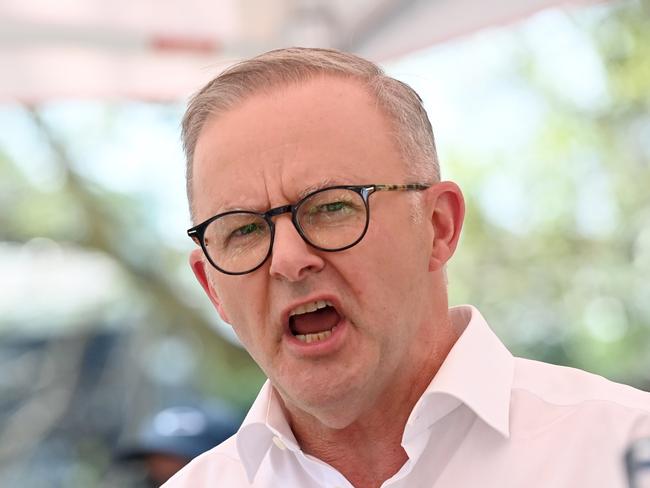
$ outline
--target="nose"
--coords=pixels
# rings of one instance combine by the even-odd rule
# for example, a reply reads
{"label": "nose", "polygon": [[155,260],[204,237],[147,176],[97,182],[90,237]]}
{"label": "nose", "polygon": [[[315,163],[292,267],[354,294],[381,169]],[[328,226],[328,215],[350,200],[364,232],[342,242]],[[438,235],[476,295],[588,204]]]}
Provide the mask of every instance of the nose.
{"label": "nose", "polygon": [[324,267],[325,263],[318,251],[305,242],[294,226],[289,215],[283,215],[276,218],[275,225],[275,233],[272,253],[270,257],[270,267],[269,272],[271,276],[294,282],[301,281],[309,272],[318,272]]}

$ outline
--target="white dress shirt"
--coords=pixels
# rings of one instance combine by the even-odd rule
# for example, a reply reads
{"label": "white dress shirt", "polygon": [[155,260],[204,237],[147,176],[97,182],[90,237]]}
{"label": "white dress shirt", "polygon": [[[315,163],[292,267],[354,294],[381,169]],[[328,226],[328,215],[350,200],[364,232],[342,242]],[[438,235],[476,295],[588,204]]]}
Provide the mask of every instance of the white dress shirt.
{"label": "white dress shirt", "polygon": [[[404,430],[402,445],[409,459],[394,476],[384,482],[382,487],[401,488],[433,487],[438,488],[478,487],[485,488],[585,487],[622,488],[627,486],[623,457],[626,449],[634,440],[650,436],[650,394],[579,370],[513,357],[494,334],[478,311],[470,306],[451,308],[452,322],[463,332],[432,381],[413,409]],[[267,380],[237,434],[219,446],[198,457],[165,484],[163,488],[252,487],[264,488],[321,487],[353,487],[336,469],[301,450],[285,418],[274,389]]]}

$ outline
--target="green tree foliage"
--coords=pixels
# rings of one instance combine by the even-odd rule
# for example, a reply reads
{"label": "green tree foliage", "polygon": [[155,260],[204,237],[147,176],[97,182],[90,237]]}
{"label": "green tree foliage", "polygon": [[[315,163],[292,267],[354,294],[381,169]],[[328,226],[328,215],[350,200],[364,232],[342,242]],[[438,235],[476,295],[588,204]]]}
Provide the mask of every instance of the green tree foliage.
{"label": "green tree foliage", "polygon": [[[576,14],[571,20],[575,31],[585,39],[593,56],[595,68],[584,74],[572,73],[573,77],[588,76],[572,93],[562,82],[564,73],[546,70],[525,34],[519,37],[518,64],[528,90],[543,103],[544,113],[530,145],[520,155],[488,155],[490,163],[474,167],[460,149],[455,160],[468,189],[468,220],[460,252],[450,270],[454,300],[477,303],[518,354],[582,368],[647,388],[650,383],[650,2],[629,1],[607,6],[603,11]],[[585,104],[584,92],[592,92]]]}

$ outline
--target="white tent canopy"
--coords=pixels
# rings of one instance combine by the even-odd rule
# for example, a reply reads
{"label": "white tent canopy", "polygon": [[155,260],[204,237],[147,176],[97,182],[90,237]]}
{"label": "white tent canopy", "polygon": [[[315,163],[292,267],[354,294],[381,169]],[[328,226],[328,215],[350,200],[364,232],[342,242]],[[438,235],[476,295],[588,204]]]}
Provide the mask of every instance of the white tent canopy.
{"label": "white tent canopy", "polygon": [[0,100],[34,103],[55,98],[132,98],[148,100],[177,100],[186,96],[204,83],[217,71],[235,60],[275,48],[290,45],[333,47],[351,51],[377,61],[387,60],[485,27],[511,22],[545,8],[586,3],[594,0],[503,0],[496,2],[464,0],[234,0],[115,0],[108,2],[101,0],[3,0],[0,6]]}

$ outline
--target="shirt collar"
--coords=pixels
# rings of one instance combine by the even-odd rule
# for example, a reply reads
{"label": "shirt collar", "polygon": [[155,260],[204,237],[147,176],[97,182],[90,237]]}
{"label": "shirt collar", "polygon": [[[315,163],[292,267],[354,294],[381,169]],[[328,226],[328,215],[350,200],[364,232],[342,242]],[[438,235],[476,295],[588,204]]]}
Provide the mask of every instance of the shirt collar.
{"label": "shirt collar", "polygon": [[[461,404],[465,404],[483,421],[505,437],[509,437],[509,407],[514,368],[514,358],[492,331],[478,310],[473,305],[450,308],[451,323],[461,334],[433,379],[413,409],[404,432],[404,442],[414,437]],[[237,449],[251,484],[275,436],[285,445],[290,451],[300,451],[299,446],[289,426],[274,388],[267,379],[237,434]]]}
{"label": "shirt collar", "polygon": [[258,470],[271,445],[273,438],[277,437],[287,449],[294,451],[301,450],[287,421],[276,391],[267,379],[245,418],[236,436],[237,449],[247,474],[250,483],[252,483]]}
{"label": "shirt collar", "polygon": [[511,354],[492,331],[480,313],[475,307],[467,305],[450,309],[450,317],[453,325],[461,334],[428,387],[414,408],[407,423],[404,436],[405,441],[431,425],[462,403],[468,407],[482,420],[505,437],[509,437],[509,417],[511,390],[514,372],[514,360]]}

